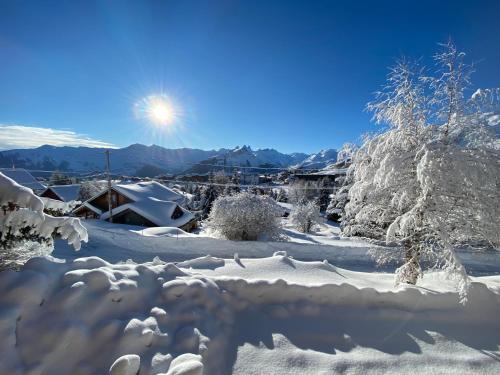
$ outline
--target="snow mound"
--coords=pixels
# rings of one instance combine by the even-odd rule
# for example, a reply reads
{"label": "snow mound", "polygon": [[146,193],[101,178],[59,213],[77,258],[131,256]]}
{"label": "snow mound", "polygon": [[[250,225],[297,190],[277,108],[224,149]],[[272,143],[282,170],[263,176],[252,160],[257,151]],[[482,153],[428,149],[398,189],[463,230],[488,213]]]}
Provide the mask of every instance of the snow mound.
{"label": "snow mound", "polygon": [[110,369],[109,374],[112,375],[135,375],[138,373],[140,366],[140,357],[137,355],[126,355],[117,359],[113,364]]}
{"label": "snow mound", "polygon": [[197,237],[197,235],[186,232],[179,228],[173,227],[152,227],[139,230],[131,230],[131,232],[146,237]]}
{"label": "snow mound", "polygon": [[471,360],[477,373],[494,373],[498,368],[498,347],[500,343],[500,277],[473,278],[468,305],[461,305],[453,286],[440,279],[438,274],[430,276],[427,286],[392,288],[392,274],[367,274],[340,269],[326,262],[301,262],[280,253],[274,256],[260,259],[218,259],[207,256],[183,264],[188,267],[201,267],[196,270],[180,269],[181,265],[157,261],[141,264],[131,263],[111,264],[97,257],[82,258],[66,263],[56,263],[44,258],[36,258],[28,262],[20,272],[0,272],[0,374],[103,374],[124,375],[181,374],[186,375],[259,373],[257,364],[265,360],[267,373],[334,373],[339,365],[347,372],[409,373],[445,357],[456,373],[468,373]]}
{"label": "snow mound", "polygon": [[175,265],[182,268],[191,268],[212,269],[225,266],[224,259],[213,257],[208,255],[206,256],[197,258],[178,263]]}

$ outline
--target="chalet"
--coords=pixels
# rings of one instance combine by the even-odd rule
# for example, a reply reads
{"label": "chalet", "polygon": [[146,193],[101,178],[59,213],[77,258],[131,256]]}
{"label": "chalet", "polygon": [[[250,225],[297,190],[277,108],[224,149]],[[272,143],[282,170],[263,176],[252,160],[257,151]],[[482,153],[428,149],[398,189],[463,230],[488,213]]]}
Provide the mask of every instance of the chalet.
{"label": "chalet", "polygon": [[79,184],[72,184],[68,185],[53,185],[46,188],[39,196],[49,198],[56,200],[64,202],[76,201],[77,199],[79,190],[81,185]]}
{"label": "chalet", "polygon": [[[114,184],[111,189],[112,222],[117,223],[150,227],[176,227],[188,231],[196,227],[196,220],[194,214],[180,206],[186,201],[184,196],[154,181],[129,184]],[[77,216],[84,218],[94,218],[109,221],[111,216],[108,207],[108,190],[106,189],[85,202],[72,212]]]}
{"label": "chalet", "polygon": [[297,173],[293,175],[293,180],[312,181],[326,180],[333,183],[341,177],[345,176],[349,167],[351,163],[349,159],[344,161],[341,161],[334,164],[330,165],[323,169],[316,172],[308,173],[309,174],[301,173]]}
{"label": "chalet", "polygon": [[295,174],[292,176],[292,180],[297,181],[316,181],[325,180],[331,183],[335,182],[336,176],[335,174],[323,173],[321,173],[317,172],[319,173],[299,174]]}
{"label": "chalet", "polygon": [[42,192],[46,187],[42,183],[35,179],[31,173],[24,169],[10,168],[0,168],[0,173],[1,173],[10,178],[20,185],[24,186],[31,189],[36,193]]}

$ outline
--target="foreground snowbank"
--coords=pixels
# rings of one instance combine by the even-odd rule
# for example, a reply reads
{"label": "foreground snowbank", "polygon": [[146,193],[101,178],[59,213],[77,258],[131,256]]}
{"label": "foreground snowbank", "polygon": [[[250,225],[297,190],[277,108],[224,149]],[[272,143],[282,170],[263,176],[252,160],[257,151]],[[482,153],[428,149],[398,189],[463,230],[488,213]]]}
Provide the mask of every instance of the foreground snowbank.
{"label": "foreground snowbank", "polygon": [[472,370],[483,373],[498,373],[500,353],[500,276],[473,278],[469,304],[461,306],[452,285],[437,274],[427,277],[421,287],[405,287],[394,289],[392,275],[347,271],[325,262],[303,262],[292,259],[284,253],[261,259],[223,259],[207,257],[175,265],[157,260],[142,264],[110,264],[97,257],[82,258],[66,263],[57,263],[41,258],[33,259],[18,273],[10,271],[0,273],[0,374],[136,374],[139,368],[141,374],[232,374],[287,373],[291,374],[346,373],[409,373],[418,368],[439,373],[467,373]]}

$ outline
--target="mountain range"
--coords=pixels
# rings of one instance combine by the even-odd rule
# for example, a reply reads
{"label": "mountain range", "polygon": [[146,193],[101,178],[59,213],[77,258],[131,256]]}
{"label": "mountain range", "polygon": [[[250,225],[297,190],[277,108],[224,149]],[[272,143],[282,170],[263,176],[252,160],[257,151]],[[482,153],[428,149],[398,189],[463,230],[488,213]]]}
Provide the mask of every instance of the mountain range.
{"label": "mountain range", "polygon": [[[254,150],[249,146],[237,147],[233,149],[206,150],[186,148],[170,149],[155,145],[147,146],[140,144],[133,144],[126,147],[111,150],[111,169],[113,173],[144,176],[155,175],[163,173],[204,173],[222,168],[219,166],[237,166],[267,168],[322,168],[331,163],[336,161],[336,149],[323,150],[316,154],[294,153],[288,154],[272,149],[262,149]],[[105,170],[105,149],[101,148],[58,146],[45,145],[34,149],[14,149],[0,152],[0,167],[10,167],[23,168],[31,170],[54,170],[78,172],[93,172]]]}

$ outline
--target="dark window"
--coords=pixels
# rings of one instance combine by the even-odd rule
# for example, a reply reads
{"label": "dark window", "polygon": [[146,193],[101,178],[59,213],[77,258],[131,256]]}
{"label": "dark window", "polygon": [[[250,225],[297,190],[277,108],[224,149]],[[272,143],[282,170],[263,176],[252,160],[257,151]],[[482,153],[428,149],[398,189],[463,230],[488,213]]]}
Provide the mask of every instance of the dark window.
{"label": "dark window", "polygon": [[178,206],[177,205],[173,213],[172,214],[171,218],[174,219],[176,219],[182,216],[183,214],[183,213],[182,209]]}

